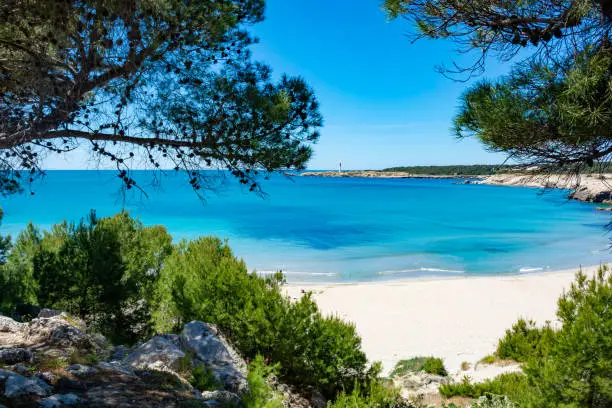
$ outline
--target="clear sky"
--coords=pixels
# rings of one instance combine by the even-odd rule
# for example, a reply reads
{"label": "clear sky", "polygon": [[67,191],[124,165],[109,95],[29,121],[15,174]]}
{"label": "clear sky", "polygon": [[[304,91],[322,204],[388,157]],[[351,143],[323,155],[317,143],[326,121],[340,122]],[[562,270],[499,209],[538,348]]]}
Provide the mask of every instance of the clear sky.
{"label": "clear sky", "polygon": [[[269,63],[277,73],[283,72],[304,77],[315,90],[320,102],[325,124],[309,168],[314,169],[336,168],[340,160],[347,169],[375,169],[398,165],[501,163],[505,156],[488,152],[475,140],[456,140],[449,129],[458,104],[458,98],[468,84],[450,80],[435,71],[435,66],[441,64],[450,65],[454,61],[473,61],[472,57],[457,55],[454,44],[443,40],[422,40],[412,45],[406,34],[413,29],[408,21],[400,20],[389,22],[381,8],[382,0],[266,0],[266,21],[253,27],[253,31],[261,40],[254,50],[255,57]],[[495,76],[506,71],[506,67],[493,63],[488,66],[486,75]]]}
{"label": "clear sky", "polygon": [[[341,160],[345,169],[377,169],[400,165],[471,164],[487,164],[502,163],[504,156],[488,152],[475,140],[456,140],[451,133],[450,127],[461,94],[469,84],[450,80],[435,71],[435,66],[441,64],[450,65],[454,61],[469,63],[475,57],[457,54],[454,43],[444,40],[422,40],[412,45],[406,34],[413,29],[406,20],[389,21],[381,8],[382,0],[266,0],[266,20],[249,28],[261,41],[253,47],[254,57],[269,64],[277,75],[284,73],[302,76],[315,90],[325,122],[320,140],[314,147],[315,154],[309,165],[309,169],[335,169]],[[51,156],[47,159],[46,168],[98,168],[88,153],[78,151],[64,157]],[[507,72],[507,67],[494,62],[487,65],[486,75],[495,76]]]}

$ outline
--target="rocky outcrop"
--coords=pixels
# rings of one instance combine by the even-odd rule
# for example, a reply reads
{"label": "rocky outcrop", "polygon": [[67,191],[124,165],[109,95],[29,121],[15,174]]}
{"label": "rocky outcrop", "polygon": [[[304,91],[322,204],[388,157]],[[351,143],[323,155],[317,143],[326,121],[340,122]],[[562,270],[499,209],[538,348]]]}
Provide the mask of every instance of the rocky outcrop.
{"label": "rocky outcrop", "polygon": [[[245,362],[213,325],[195,321],[186,325],[181,333],[154,336],[149,340],[132,348],[121,346],[110,348],[103,337],[88,333],[84,323],[64,313],[43,308],[35,319],[27,323],[20,323],[0,315],[0,364],[6,367],[0,370],[0,400],[16,407],[38,406],[48,408],[82,405],[94,407],[130,407],[239,406],[242,396],[249,391],[246,379],[247,367]],[[219,386],[217,390],[197,390],[189,383],[190,371],[202,365],[215,377]]]}
{"label": "rocky outcrop", "polygon": [[532,187],[546,189],[562,189],[571,190],[568,196],[568,198],[586,202],[607,203],[612,203],[612,175],[607,174],[599,175],[584,175],[579,177],[564,175],[547,175],[513,174],[500,174],[487,177],[483,180],[476,182],[476,184],[483,184],[505,186],[509,186]]}

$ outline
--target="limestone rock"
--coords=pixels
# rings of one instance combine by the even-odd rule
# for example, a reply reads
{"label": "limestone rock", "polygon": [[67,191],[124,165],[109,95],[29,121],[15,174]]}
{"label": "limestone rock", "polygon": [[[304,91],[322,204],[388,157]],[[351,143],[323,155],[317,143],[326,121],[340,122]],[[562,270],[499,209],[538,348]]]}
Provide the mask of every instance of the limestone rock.
{"label": "limestone rock", "polygon": [[66,315],[62,314],[53,317],[47,318],[42,317],[33,319],[27,326],[25,332],[26,338],[35,342],[43,342],[50,346],[62,348],[67,348],[71,347],[79,349],[86,349],[95,348],[95,345],[89,336],[85,332],[83,327],[77,327],[75,323],[80,325],[80,321],[70,321],[66,320]]}
{"label": "limestone rock", "polygon": [[84,376],[89,376],[94,374],[98,372],[98,370],[92,367],[86,365],[78,364],[72,364],[67,367],[68,374],[69,373],[77,377]]}
{"label": "limestone rock", "polygon": [[67,406],[75,406],[83,401],[75,393],[69,393],[67,394],[56,394],[38,401],[38,405],[43,408],[59,408]]}
{"label": "limestone rock", "polygon": [[38,313],[37,317],[40,318],[50,318],[54,317],[59,316],[63,313],[62,312],[57,310],[45,308],[44,308]]}
{"label": "limestone rock", "polygon": [[181,336],[184,341],[189,347],[200,361],[210,370],[218,381],[223,384],[225,389],[230,391],[239,395],[244,395],[249,391],[248,384],[246,380],[247,369],[246,364],[235,350],[231,346],[220,334],[215,326],[197,321],[193,321],[184,326]]}
{"label": "limestone rock", "polygon": [[214,391],[205,391],[201,393],[201,398],[205,401],[214,401],[218,402],[222,406],[239,406],[241,401],[240,397],[233,393],[227,391],[219,390]]}
{"label": "limestone rock", "polygon": [[0,363],[8,365],[19,363],[27,362],[31,362],[33,359],[33,354],[30,350],[23,348],[10,348],[6,349],[0,349]]}
{"label": "limestone rock", "polygon": [[19,333],[23,331],[26,325],[27,324],[17,322],[14,320],[8,317],[0,315],[0,332]]}
{"label": "limestone rock", "polygon": [[168,334],[167,335],[155,336],[132,351],[122,360],[123,364],[132,369],[152,369],[178,371],[179,367],[179,360],[187,355],[181,348],[181,340],[178,335]]}
{"label": "limestone rock", "polygon": [[38,377],[27,378],[19,374],[12,373],[14,375],[9,375],[5,383],[5,387],[4,396],[7,398],[16,398],[29,395],[46,396],[50,394],[52,387]]}

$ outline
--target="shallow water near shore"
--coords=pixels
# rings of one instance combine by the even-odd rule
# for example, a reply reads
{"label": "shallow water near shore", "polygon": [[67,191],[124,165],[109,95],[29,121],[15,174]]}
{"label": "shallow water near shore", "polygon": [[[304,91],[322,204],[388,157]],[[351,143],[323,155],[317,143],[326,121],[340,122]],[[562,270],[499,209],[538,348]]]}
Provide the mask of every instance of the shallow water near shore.
{"label": "shallow water near shore", "polygon": [[267,195],[263,198],[239,187],[235,180],[227,178],[203,204],[191,190],[185,176],[170,172],[152,184],[152,172],[136,171],[134,177],[147,193],[148,199],[136,193],[123,197],[119,191],[120,183],[114,171],[49,171],[45,181],[34,186],[35,196],[26,194],[2,199],[1,206],[5,213],[1,233],[15,235],[30,221],[45,229],[65,219],[77,221],[94,208],[99,216],[111,215],[125,208],[147,225],[164,224],[176,240],[211,234],[226,238],[237,256],[244,258],[249,268],[264,274],[283,269],[289,282],[336,282],[381,280],[412,277],[483,275],[509,273],[533,273],[612,261],[606,224],[610,221],[610,213],[594,211],[597,205],[566,200],[567,192],[557,190],[542,194],[539,189],[477,185],[456,185],[456,180],[331,178],[274,176],[262,185]]}

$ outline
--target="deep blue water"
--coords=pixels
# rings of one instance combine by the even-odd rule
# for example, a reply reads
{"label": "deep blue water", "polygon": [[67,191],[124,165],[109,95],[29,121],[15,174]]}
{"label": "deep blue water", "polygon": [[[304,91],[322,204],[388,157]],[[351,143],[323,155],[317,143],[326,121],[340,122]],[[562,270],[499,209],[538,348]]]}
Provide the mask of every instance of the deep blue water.
{"label": "deep blue water", "polygon": [[34,186],[36,194],[32,196],[26,194],[3,199],[0,203],[5,213],[1,233],[15,235],[30,221],[44,228],[66,219],[76,221],[93,209],[101,216],[113,214],[124,207],[148,225],[164,224],[176,239],[212,234],[227,238],[236,255],[245,259],[249,268],[265,272],[280,269],[286,272],[289,281],[356,281],[437,275],[458,276],[471,274],[520,273],[570,268],[612,261],[606,224],[610,221],[609,213],[595,211],[595,205],[566,200],[563,190],[540,194],[539,189],[454,184],[452,180],[393,179],[346,179],[274,176],[263,185],[267,196],[263,198],[240,188],[231,178],[203,203],[196,197],[183,176],[170,173],[153,186],[150,172],[136,172],[136,179],[147,191],[148,199],[136,194],[124,198],[119,192],[119,180],[114,172],[82,171],[51,171],[43,182]]}

